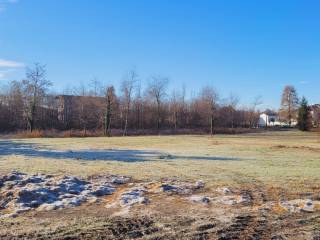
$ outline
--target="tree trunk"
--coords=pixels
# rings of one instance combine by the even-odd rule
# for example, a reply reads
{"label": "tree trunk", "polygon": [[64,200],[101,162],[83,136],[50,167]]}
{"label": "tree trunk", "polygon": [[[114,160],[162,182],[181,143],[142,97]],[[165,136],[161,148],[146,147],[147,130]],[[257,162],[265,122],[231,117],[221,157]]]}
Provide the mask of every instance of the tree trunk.
{"label": "tree trunk", "polygon": [[31,134],[32,133],[34,129],[34,122],[31,118],[29,121],[30,129]]}
{"label": "tree trunk", "polygon": [[140,104],[138,104],[137,109],[137,128],[140,129],[141,129],[140,116]]}
{"label": "tree trunk", "polygon": [[125,115],[125,122],[123,136],[126,136],[127,135],[127,131],[128,121],[129,109],[127,109]]}
{"label": "tree trunk", "polygon": [[32,133],[34,129],[35,121],[35,107],[34,104],[31,108],[30,117],[29,119],[30,131]]}
{"label": "tree trunk", "polygon": [[112,134],[110,134],[111,118],[111,101],[109,100],[107,100],[107,104],[105,116],[105,133],[104,131],[105,136],[109,136]]}
{"label": "tree trunk", "polygon": [[160,101],[157,101],[157,130],[159,134],[160,126],[160,120],[161,122],[160,117]]}
{"label": "tree trunk", "polygon": [[110,131],[110,124],[111,126],[110,122],[111,124],[110,113],[107,113],[106,126],[106,136],[110,137],[111,136]]}
{"label": "tree trunk", "polygon": [[178,113],[176,110],[174,113],[174,126],[175,132],[177,130],[178,120]]}
{"label": "tree trunk", "polygon": [[210,132],[212,136],[214,133],[214,119],[213,115],[211,115],[210,124]]}

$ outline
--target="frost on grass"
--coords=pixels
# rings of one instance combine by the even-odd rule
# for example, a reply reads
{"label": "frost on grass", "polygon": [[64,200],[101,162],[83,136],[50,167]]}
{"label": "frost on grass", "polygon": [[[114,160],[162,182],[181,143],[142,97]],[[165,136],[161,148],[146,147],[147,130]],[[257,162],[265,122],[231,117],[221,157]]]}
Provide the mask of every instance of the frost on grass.
{"label": "frost on grass", "polygon": [[310,199],[294,199],[296,200],[282,201],[280,202],[280,206],[286,210],[286,211],[294,213],[301,212],[313,212],[320,209],[320,201],[314,201]]}
{"label": "frost on grass", "polygon": [[[0,217],[15,216],[20,213],[28,211],[32,209],[43,210],[53,210],[78,206],[85,202],[94,202],[98,197],[111,194],[116,191],[117,185],[127,183],[131,179],[123,176],[98,176],[89,180],[85,180],[70,176],[56,177],[49,175],[40,174],[34,175],[29,175],[18,172],[13,172],[0,178]],[[6,212],[6,214],[1,214],[1,212]]]}

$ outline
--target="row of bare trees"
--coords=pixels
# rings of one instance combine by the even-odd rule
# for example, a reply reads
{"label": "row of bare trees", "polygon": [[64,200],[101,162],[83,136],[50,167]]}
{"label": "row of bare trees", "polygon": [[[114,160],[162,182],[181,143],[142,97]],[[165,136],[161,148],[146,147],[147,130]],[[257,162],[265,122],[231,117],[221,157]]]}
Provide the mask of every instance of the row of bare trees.
{"label": "row of bare trees", "polygon": [[[20,81],[11,81],[8,86],[1,89],[0,102],[0,130],[5,131],[9,131],[28,128],[32,132],[36,127],[41,128],[49,128],[55,126],[55,110],[53,109],[54,103],[54,97],[47,94],[49,88],[53,84],[47,80],[45,66],[36,63],[33,68],[26,68],[26,78]],[[51,108],[47,106],[53,106]]]}
{"label": "row of bare trees", "polygon": [[217,92],[212,86],[203,87],[200,92],[191,98],[187,98],[185,88],[177,89],[169,93],[168,88],[169,78],[161,76],[154,76],[150,78],[146,87],[142,88],[141,81],[136,71],[132,70],[125,74],[118,93],[113,86],[105,86],[95,79],[91,81],[90,86],[82,86],[66,92],[69,94],[54,94],[49,92],[52,83],[46,79],[46,67],[36,63],[32,68],[27,68],[26,77],[23,81],[12,81],[5,87],[1,87],[0,104],[0,131],[6,132],[27,129],[31,131],[35,129],[54,129],[67,130],[71,129],[90,130],[103,130],[105,135],[111,135],[111,129],[121,129],[124,136],[130,131],[145,130],[151,129],[159,131],[163,129],[200,129],[214,134],[215,130],[221,128],[251,128],[257,126],[259,115],[257,108],[261,103],[261,98],[256,98],[250,107],[239,107],[239,98],[232,94],[227,100],[222,101]]}

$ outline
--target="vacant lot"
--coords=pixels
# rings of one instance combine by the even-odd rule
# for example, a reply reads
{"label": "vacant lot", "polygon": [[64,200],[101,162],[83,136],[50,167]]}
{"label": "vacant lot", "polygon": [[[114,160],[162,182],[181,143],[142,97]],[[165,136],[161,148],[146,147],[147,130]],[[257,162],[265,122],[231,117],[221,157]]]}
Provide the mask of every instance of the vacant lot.
{"label": "vacant lot", "polygon": [[[132,177],[132,184],[147,184],[149,204],[138,204],[125,211],[118,208],[106,207],[124,189],[128,189],[130,185],[122,186],[118,193],[103,198],[103,202],[67,209],[46,212],[30,211],[15,218],[8,218],[1,220],[0,235],[9,239],[19,236],[42,239],[51,238],[91,239],[97,236],[108,239],[138,238],[155,239],[268,239],[320,239],[320,217],[317,205],[310,211],[292,211],[279,203],[292,200],[297,202],[309,199],[313,201],[320,201],[320,136],[315,133],[305,133],[289,131],[258,134],[203,136],[159,136],[99,138],[23,139],[0,139],[0,175],[7,174],[14,170],[29,174],[44,173],[56,176],[71,175],[86,179],[92,176],[118,174]],[[164,182],[173,180],[180,183],[192,183],[201,180],[205,183],[205,187],[189,194],[156,194],[155,187]],[[222,188],[229,188],[237,196],[245,196],[250,200],[236,203],[221,205],[216,191]],[[185,199],[197,196],[207,196],[215,201],[211,204],[195,204]]]}

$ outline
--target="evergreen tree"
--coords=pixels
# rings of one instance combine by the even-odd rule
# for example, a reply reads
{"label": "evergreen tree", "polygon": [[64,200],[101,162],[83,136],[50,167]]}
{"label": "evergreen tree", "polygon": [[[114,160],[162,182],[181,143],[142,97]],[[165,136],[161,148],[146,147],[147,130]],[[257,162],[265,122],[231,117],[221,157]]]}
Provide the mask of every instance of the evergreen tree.
{"label": "evergreen tree", "polygon": [[308,102],[304,96],[301,101],[300,106],[298,112],[298,126],[301,131],[309,131],[312,126],[312,123],[310,109],[308,105]]}

